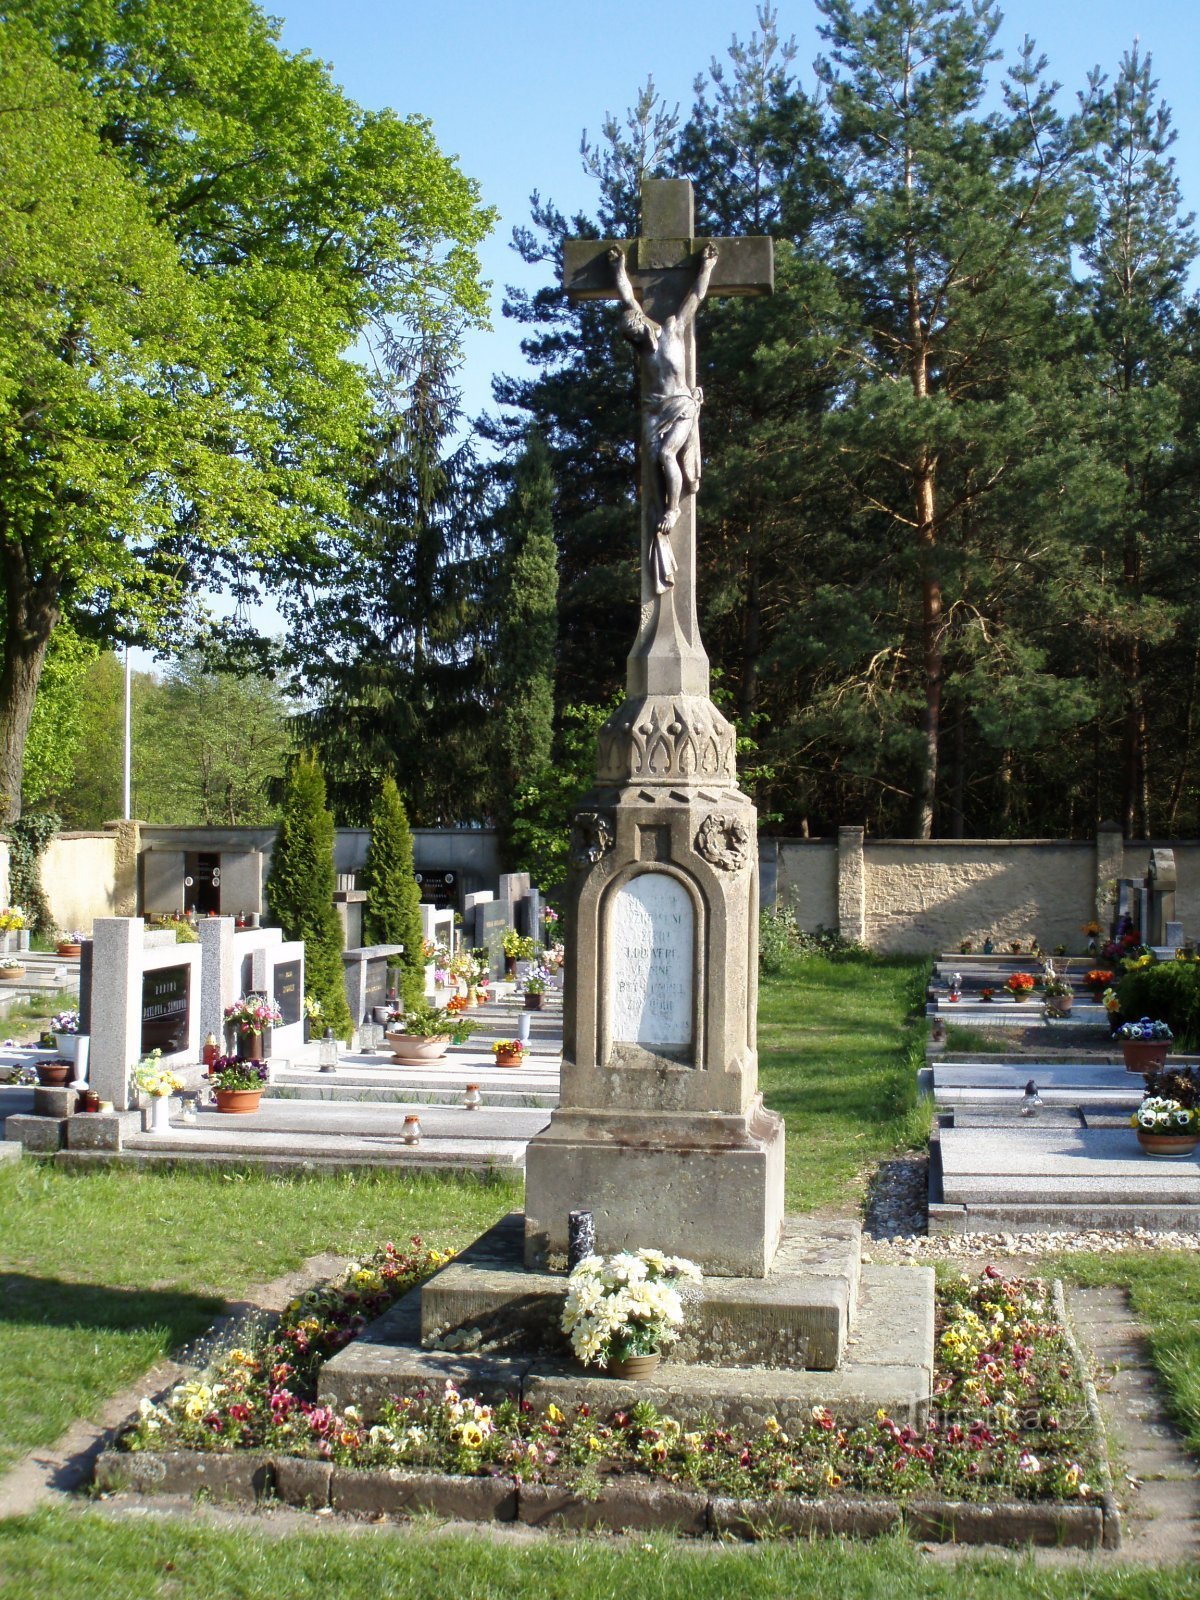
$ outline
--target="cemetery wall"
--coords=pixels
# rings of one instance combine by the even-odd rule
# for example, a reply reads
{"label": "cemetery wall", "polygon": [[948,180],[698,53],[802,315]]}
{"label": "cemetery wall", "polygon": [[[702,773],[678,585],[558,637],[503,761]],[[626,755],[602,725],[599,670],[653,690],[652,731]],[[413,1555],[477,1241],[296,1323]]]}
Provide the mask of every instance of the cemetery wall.
{"label": "cemetery wall", "polygon": [[89,934],[95,918],[129,913],[120,909],[119,833],[115,830],[102,832],[73,832],[57,834],[50,842],[41,859],[42,883],[56,926],[63,931],[81,930]]}
{"label": "cemetery wall", "polygon": [[763,846],[777,845],[777,896],[779,901],[792,906],[802,927],[810,931],[819,927],[836,928],[838,924],[838,849],[835,841],[825,839],[764,841]]}
{"label": "cemetery wall", "polygon": [[965,938],[979,945],[988,934],[999,943],[1036,936],[1047,949],[1062,944],[1076,952],[1082,945],[1081,927],[1094,918],[1115,878],[1143,879],[1153,847],[1168,848],[1174,852],[1178,878],[1174,915],[1187,937],[1200,938],[1200,841],[1123,841],[1117,829],[1101,826],[1094,840],[866,840],[862,828],[841,828],[836,839],[761,839],[764,903],[772,903],[768,885],[775,882],[775,903],[792,905],[802,927],[812,932],[821,925],[884,952],[952,950]]}
{"label": "cemetery wall", "polygon": [[1035,934],[1046,949],[1061,943],[1075,950],[1081,945],[1081,925],[1095,914],[1095,849],[1094,844],[1046,841],[869,841],[864,848],[865,890],[865,943],[880,951],[953,949],[966,937],[979,945],[988,934],[998,941],[1027,940]]}

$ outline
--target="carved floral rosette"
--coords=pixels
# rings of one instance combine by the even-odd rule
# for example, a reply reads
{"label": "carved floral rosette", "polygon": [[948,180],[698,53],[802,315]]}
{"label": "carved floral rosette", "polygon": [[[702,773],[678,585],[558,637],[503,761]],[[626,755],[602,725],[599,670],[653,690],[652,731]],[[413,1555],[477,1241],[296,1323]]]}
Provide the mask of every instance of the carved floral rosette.
{"label": "carved floral rosette", "polygon": [[702,697],[661,696],[624,702],[603,727],[599,735],[598,775],[601,782],[678,782],[687,780],[736,781],[734,728],[708,700]]}

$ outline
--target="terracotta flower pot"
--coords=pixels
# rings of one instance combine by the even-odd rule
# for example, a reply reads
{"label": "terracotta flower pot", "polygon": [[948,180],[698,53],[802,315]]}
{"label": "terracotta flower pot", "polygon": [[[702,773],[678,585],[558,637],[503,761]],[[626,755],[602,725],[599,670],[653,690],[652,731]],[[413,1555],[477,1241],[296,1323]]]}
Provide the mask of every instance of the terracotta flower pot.
{"label": "terracotta flower pot", "polygon": [[626,1381],[641,1381],[650,1377],[657,1369],[661,1360],[661,1352],[656,1352],[650,1354],[630,1356],[621,1360],[613,1359],[607,1363],[606,1372],[609,1377]]}
{"label": "terracotta flower pot", "polygon": [[215,1094],[218,1111],[223,1113],[246,1114],[256,1112],[259,1108],[262,1093],[262,1089],[236,1090],[226,1090],[216,1089]]}
{"label": "terracotta flower pot", "polygon": [[56,953],[59,957],[68,958],[78,958],[81,954],[81,944],[77,942],[64,941],[59,943],[56,948]]}
{"label": "terracotta flower pot", "polygon": [[520,1051],[502,1051],[495,1051],[495,1065],[499,1067],[514,1068],[522,1065],[525,1053]]}
{"label": "terracotta flower pot", "polygon": [[1168,1158],[1177,1158],[1187,1156],[1193,1153],[1200,1142],[1200,1135],[1160,1133],[1139,1128],[1137,1132],[1138,1141],[1144,1153],[1151,1157]]}
{"label": "terracotta flower pot", "polygon": [[38,1063],[36,1068],[39,1084],[44,1087],[62,1087],[67,1085],[74,1075],[74,1064],[66,1061],[54,1061],[52,1062]]}
{"label": "terracotta flower pot", "polygon": [[12,965],[0,968],[0,981],[16,981],[24,978],[26,974],[26,968],[22,965]]}
{"label": "terracotta flower pot", "polygon": [[540,1010],[544,1009],[546,997],[544,992],[532,993],[528,992],[524,994],[524,1009],[530,1011]]}
{"label": "terracotta flower pot", "polygon": [[1126,1070],[1142,1074],[1163,1069],[1171,1045],[1171,1040],[1120,1040]]}
{"label": "terracotta flower pot", "polygon": [[412,1037],[399,1032],[386,1035],[386,1041],[396,1063],[404,1065],[417,1065],[438,1060],[445,1056],[450,1040],[449,1035],[436,1035],[428,1037]]}

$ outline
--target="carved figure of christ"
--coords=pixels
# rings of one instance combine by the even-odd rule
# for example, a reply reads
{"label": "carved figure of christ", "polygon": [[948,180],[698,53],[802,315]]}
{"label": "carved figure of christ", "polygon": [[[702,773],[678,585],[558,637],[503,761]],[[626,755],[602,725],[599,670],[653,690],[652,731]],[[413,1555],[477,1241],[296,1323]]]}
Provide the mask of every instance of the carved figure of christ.
{"label": "carved figure of christ", "polygon": [[667,312],[661,325],[648,316],[637,303],[626,266],[624,251],[615,245],[608,251],[618,295],[625,309],[621,319],[621,333],[641,354],[646,375],[642,399],[643,447],[658,469],[659,503],[651,517],[654,536],[647,554],[654,593],[661,594],[673,585],[677,564],[669,535],[679,518],[682,494],[695,495],[700,479],[699,411],[703,403],[703,389],[690,385],[689,374],[694,371],[693,330],[696,314],[704,299],[719,253],[711,240],[703,248],[698,274],[676,311]]}
{"label": "carved figure of christ", "polygon": [[695,318],[702,302],[714,296],[770,293],[773,288],[773,242],[767,237],[697,240],[693,234],[693,190],[688,180],[644,180],[641,193],[641,234],[634,240],[568,240],[564,242],[563,285],[572,299],[615,299],[622,303],[622,331],[641,353],[642,523],[642,619],[629,663],[628,694],[677,693],[708,695],[708,666],[699,635],[695,590],[696,548],[695,516],[696,490],[700,479],[699,412],[704,395],[696,383]]}

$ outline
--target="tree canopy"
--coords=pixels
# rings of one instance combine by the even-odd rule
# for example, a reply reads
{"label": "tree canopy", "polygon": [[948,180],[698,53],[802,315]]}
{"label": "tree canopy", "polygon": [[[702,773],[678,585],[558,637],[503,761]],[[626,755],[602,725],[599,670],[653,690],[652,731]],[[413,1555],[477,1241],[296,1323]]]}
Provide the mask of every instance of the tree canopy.
{"label": "tree canopy", "polygon": [[99,639],[177,640],[204,584],[244,598],[266,572],[274,584],[306,584],[349,508],[346,489],[364,456],[374,417],[370,376],[350,353],[359,337],[395,324],[432,329],[485,315],[475,248],[492,221],[473,184],[440,152],[424,119],[362,110],[336,87],[322,63],[281,49],[277,29],[250,0],[27,0],[19,21],[0,21],[0,524],[6,650],[0,676],[0,784],[8,814],[17,814],[24,739],[48,640],[62,615]]}

